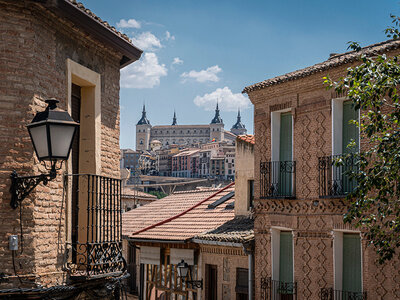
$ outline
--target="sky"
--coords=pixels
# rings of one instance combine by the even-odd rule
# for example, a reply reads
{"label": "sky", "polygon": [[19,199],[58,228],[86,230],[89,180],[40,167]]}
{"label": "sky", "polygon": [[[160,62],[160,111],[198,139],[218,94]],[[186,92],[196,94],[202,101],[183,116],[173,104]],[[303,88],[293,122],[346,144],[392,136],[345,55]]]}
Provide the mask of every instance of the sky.
{"label": "sky", "polygon": [[236,122],[237,110],[241,110],[242,120],[249,132],[253,134],[253,107],[246,94],[241,93],[246,86],[324,61],[333,53],[346,52],[349,41],[358,41],[364,46],[386,40],[384,29],[391,24],[390,14],[400,15],[400,2],[391,0],[340,0],[332,1],[312,0],[248,1],[228,0],[197,1],[187,0],[81,0],[86,7],[130,37],[135,45],[144,50],[141,59],[121,70],[120,104],[121,108],[121,148],[135,148],[135,126],[141,116],[142,107],[145,102],[148,118],[152,125],[171,125],[174,111],[177,115],[178,124],[208,124],[214,116],[215,103],[218,99],[226,131]]}

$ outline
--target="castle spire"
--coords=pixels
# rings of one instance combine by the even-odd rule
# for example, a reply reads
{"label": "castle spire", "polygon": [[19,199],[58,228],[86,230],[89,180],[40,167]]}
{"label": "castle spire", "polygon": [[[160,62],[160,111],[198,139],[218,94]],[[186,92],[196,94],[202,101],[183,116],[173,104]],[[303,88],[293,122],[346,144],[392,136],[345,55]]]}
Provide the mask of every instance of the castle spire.
{"label": "castle spire", "polygon": [[223,122],[222,118],[220,117],[220,113],[218,103],[218,99],[217,102],[215,111],[215,115],[211,122],[211,124],[222,124]]}
{"label": "castle spire", "polygon": [[177,122],[176,113],[174,109],[174,114],[173,119],[172,126],[177,125]]}
{"label": "castle spire", "polygon": [[240,109],[238,109],[237,122],[232,126],[231,131],[232,132],[237,135],[241,134],[245,134],[247,131],[244,124],[241,121]]}
{"label": "castle spire", "polygon": [[150,125],[150,123],[146,116],[146,113],[145,104],[143,104],[142,116],[140,120],[138,121],[137,125]]}

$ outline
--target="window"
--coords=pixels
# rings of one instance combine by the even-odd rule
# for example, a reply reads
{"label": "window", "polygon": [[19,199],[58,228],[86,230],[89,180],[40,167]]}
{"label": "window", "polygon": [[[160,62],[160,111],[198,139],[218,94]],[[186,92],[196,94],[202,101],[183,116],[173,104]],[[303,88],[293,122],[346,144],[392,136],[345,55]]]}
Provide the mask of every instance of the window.
{"label": "window", "polygon": [[253,208],[254,206],[254,180],[248,180],[249,199],[249,208]]}
{"label": "window", "polygon": [[362,268],[361,245],[361,238],[359,233],[354,233],[334,231],[334,276],[335,290],[356,293],[362,293]]}
{"label": "window", "polygon": [[292,231],[288,231],[272,228],[271,231],[272,262],[272,280],[287,283],[292,283],[294,278],[293,265],[293,238]]}
{"label": "window", "polygon": [[236,271],[236,285],[235,289],[236,295],[236,300],[247,300],[248,298],[248,282],[249,284],[248,277],[249,277],[248,273],[249,273],[248,269],[242,268],[237,268]]}
{"label": "window", "polygon": [[206,264],[205,269],[205,291],[206,299],[211,300],[217,300],[217,289],[218,283],[217,270],[217,266],[215,265]]}

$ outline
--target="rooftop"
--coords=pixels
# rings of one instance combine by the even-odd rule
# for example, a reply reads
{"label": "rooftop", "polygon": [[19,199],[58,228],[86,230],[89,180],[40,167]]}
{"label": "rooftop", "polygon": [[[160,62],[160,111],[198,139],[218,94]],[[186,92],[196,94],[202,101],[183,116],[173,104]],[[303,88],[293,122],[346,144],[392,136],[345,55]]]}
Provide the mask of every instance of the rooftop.
{"label": "rooftop", "polygon": [[248,93],[257,90],[265,88],[271,86],[305,77],[314,74],[325,71],[332,68],[345,64],[351,63],[356,61],[362,53],[368,56],[373,56],[387,52],[393,50],[400,48],[400,40],[390,40],[370,45],[362,48],[361,51],[351,51],[340,54],[332,55],[328,60],[302,69],[269,79],[263,81],[249,86],[245,87],[242,93]]}
{"label": "rooftop", "polygon": [[234,218],[234,211],[232,208],[228,209],[225,207],[234,202],[234,196],[228,198],[225,202],[221,203],[214,208],[207,207],[234,190],[234,184],[231,184],[221,189],[217,189],[199,190],[176,193],[142,207],[130,211],[123,214],[123,236],[127,238],[144,241],[152,240],[163,241],[167,242],[172,241],[185,242],[201,234],[217,228]]}
{"label": "rooftop", "polygon": [[241,135],[237,136],[237,140],[238,140],[249,143],[254,145],[255,143],[255,136],[250,134],[246,134],[248,135]]}

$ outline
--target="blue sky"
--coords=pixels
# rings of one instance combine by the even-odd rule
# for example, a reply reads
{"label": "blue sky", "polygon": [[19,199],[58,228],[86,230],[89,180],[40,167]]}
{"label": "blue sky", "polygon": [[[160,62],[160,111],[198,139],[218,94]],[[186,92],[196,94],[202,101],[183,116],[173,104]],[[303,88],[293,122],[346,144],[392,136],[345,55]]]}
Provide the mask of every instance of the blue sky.
{"label": "blue sky", "polygon": [[384,30],[390,23],[389,14],[400,14],[398,1],[380,0],[348,1],[296,0],[266,1],[204,0],[200,1],[180,0],[122,0],[116,1],[82,0],[83,4],[99,16],[130,36],[137,45],[145,50],[141,60],[125,68],[121,73],[121,148],[135,148],[135,125],[140,118],[142,105],[145,101],[149,120],[152,125],[170,124],[175,109],[179,124],[203,124],[211,122],[216,99],[220,99],[221,115],[225,124],[225,129],[229,129],[236,121],[237,108],[241,107],[242,119],[249,132],[253,133],[253,108],[246,95],[240,93],[245,86],[326,60],[331,52],[346,52],[347,41],[354,40],[366,45],[385,40]]}

